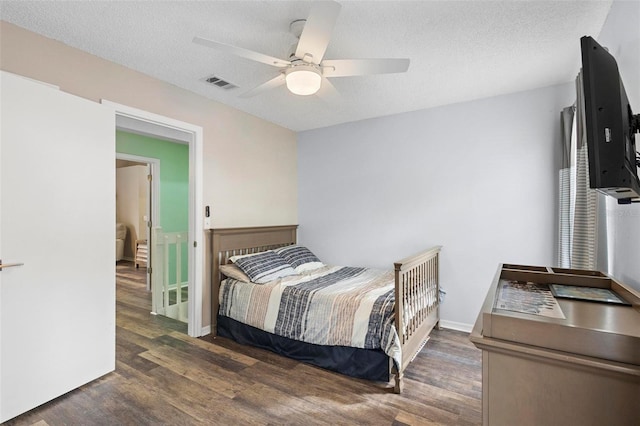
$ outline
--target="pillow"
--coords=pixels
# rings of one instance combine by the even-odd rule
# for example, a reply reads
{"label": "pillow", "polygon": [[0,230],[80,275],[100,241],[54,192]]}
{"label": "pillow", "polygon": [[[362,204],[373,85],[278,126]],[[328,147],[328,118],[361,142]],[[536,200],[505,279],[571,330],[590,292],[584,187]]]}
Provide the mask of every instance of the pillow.
{"label": "pillow", "polygon": [[262,284],[273,280],[291,275],[295,275],[296,273],[292,266],[288,263],[279,255],[273,251],[266,251],[254,255],[246,256],[241,256],[232,261],[250,278],[251,282]]}
{"label": "pillow", "polygon": [[253,256],[259,255],[265,252],[259,252],[257,253],[253,253],[241,255],[235,255],[228,258],[229,261],[233,263],[235,263],[237,259]]}
{"label": "pillow", "polygon": [[240,281],[249,282],[251,281],[249,277],[237,266],[233,264],[228,264],[224,265],[220,265],[220,272],[225,276],[229,278],[235,279]]}
{"label": "pillow", "polygon": [[294,269],[298,273],[307,272],[325,266],[310,250],[303,246],[295,245],[290,245],[275,250],[275,252],[284,258]]}

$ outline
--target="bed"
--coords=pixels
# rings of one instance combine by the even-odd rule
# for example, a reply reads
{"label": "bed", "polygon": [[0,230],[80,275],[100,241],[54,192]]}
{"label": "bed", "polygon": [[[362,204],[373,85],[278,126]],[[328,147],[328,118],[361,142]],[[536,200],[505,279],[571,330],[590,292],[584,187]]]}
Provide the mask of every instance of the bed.
{"label": "bed", "polygon": [[[241,343],[268,349],[285,356],[355,377],[387,382],[394,376],[394,392],[402,392],[404,371],[428,340],[430,331],[439,324],[439,245],[396,262],[391,271],[378,271],[362,268],[325,265],[283,276],[271,281],[270,276],[242,278],[233,273],[232,261],[244,267],[253,259],[271,256],[273,252],[285,253],[297,251],[297,225],[216,229],[210,230],[211,275],[212,279],[212,307],[211,334],[230,338]],[[364,289],[359,307],[334,309],[336,315],[327,314],[324,319],[334,325],[322,324],[307,327],[288,323],[282,328],[282,316],[298,309],[285,309],[285,305],[299,303],[305,304],[305,311],[327,312],[327,306],[336,306],[336,302],[329,302],[319,295],[331,294],[335,288]],[[378,311],[358,318],[343,318],[342,312],[360,311],[364,305],[377,307]],[[325,307],[313,308],[306,305],[311,299],[307,290],[313,286],[314,300],[324,300]],[[343,340],[331,340],[317,330],[329,331],[342,336]],[[344,331],[338,332],[341,321],[349,321],[347,342],[344,341]],[[291,302],[293,293],[307,295],[303,302]],[[378,341],[369,342],[371,335],[380,336]],[[370,323],[364,325],[357,323],[363,318]],[[333,282],[336,277],[341,277],[347,281]],[[348,342],[350,336],[354,344]]]}

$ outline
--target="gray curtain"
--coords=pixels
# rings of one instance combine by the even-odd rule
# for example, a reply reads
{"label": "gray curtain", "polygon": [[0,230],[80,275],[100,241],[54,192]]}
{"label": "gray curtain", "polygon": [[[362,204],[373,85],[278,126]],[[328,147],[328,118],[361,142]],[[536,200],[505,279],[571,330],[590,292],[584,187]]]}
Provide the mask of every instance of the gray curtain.
{"label": "gray curtain", "polygon": [[607,225],[604,220],[599,224],[598,204],[602,202],[596,191],[589,188],[588,155],[584,117],[584,97],[582,89],[582,72],[576,78],[577,100],[575,105],[564,109],[561,113],[562,139],[562,165],[559,174],[559,224],[558,263],[561,267],[581,269],[596,269],[598,249],[598,228]]}
{"label": "gray curtain", "polygon": [[561,113],[561,129],[562,133],[561,144],[562,158],[561,167],[559,173],[559,228],[558,251],[558,265],[562,267],[569,268],[570,264],[572,244],[571,246],[573,232],[571,215],[572,207],[571,186],[570,182],[571,176],[571,149],[572,141],[575,131],[574,123],[576,106],[571,106],[563,109]]}

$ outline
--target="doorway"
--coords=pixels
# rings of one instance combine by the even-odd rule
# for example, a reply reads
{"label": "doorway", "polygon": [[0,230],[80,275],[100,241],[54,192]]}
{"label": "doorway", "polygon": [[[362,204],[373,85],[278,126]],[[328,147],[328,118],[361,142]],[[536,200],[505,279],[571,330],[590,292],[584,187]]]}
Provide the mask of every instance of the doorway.
{"label": "doorway", "polygon": [[209,326],[202,328],[202,309],[204,265],[204,242],[202,188],[203,175],[202,171],[203,131],[201,127],[105,100],[101,100],[103,104],[112,107],[116,116],[116,125],[118,129],[185,144],[189,146],[188,229],[187,249],[188,267],[188,334],[193,337],[198,337],[209,333]]}
{"label": "doorway", "polygon": [[[128,229],[124,254],[125,259],[134,263],[136,269],[142,268],[146,279],[146,289],[151,296],[151,313],[165,316],[188,324],[188,272],[190,259],[188,253],[188,145],[118,130],[116,136],[116,216],[119,230],[123,225]],[[149,156],[134,155],[130,151]]]}
{"label": "doorway", "polygon": [[146,290],[151,291],[152,280],[151,276],[152,250],[152,227],[159,222],[158,214],[160,162],[157,158],[146,157],[124,153],[116,152],[116,220],[118,229],[124,227],[126,231],[122,259],[133,262],[136,268],[144,270],[146,277]]}

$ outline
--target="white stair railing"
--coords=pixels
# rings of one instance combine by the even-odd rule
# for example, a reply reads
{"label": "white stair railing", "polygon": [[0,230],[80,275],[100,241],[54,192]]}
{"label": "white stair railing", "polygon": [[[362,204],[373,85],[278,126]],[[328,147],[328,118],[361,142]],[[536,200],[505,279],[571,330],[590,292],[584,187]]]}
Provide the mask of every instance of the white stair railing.
{"label": "white stair railing", "polygon": [[183,322],[188,322],[188,279],[182,278],[187,275],[186,268],[183,272],[183,258],[185,254],[188,241],[188,232],[178,232],[164,233],[160,227],[155,227],[153,231],[153,242],[155,251],[152,257],[152,303],[154,313],[176,319]]}

